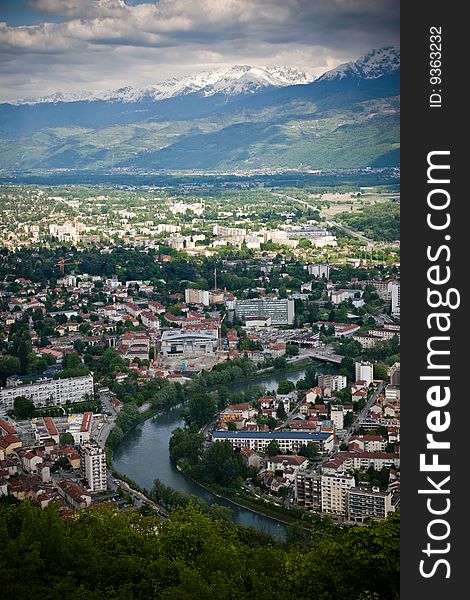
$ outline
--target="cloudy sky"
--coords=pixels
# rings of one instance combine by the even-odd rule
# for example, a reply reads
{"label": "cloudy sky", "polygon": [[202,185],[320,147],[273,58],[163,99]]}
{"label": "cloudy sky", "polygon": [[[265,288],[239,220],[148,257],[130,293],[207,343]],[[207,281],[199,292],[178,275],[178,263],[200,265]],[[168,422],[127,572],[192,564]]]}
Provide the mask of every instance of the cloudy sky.
{"label": "cloudy sky", "polygon": [[399,0],[57,0],[0,0],[0,102],[42,96],[59,91],[100,90],[111,89],[127,85],[146,86],[170,77],[193,74],[206,70],[240,64],[267,66],[296,66],[317,75],[342,63],[356,58],[371,49],[399,43]]}

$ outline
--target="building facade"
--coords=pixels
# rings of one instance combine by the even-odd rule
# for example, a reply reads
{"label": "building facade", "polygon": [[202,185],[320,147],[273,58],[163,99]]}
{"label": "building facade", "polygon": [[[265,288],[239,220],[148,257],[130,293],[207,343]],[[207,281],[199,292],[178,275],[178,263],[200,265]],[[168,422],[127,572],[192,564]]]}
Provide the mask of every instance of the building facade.
{"label": "building facade", "polygon": [[322,512],[334,515],[346,515],[348,510],[348,491],[355,486],[355,481],[354,477],[345,475],[321,475],[321,498]]}
{"label": "building facade", "polygon": [[266,451],[270,442],[274,440],[278,442],[281,453],[292,451],[297,452],[304,446],[311,442],[315,443],[318,447],[319,451],[328,451],[332,449],[334,437],[332,433],[322,432],[300,431],[275,431],[271,432],[235,431],[214,431],[212,434],[212,441],[220,441],[229,440],[231,444],[234,448],[239,448],[248,447],[252,450],[257,451]]}
{"label": "building facade", "polygon": [[330,263],[313,263],[308,265],[308,274],[314,277],[329,279],[330,273]]}
{"label": "building facade", "polygon": [[164,331],[161,338],[161,352],[163,356],[181,356],[212,355],[216,353],[218,349],[218,333],[217,329],[208,329],[199,331]]}
{"label": "building facade", "polygon": [[340,375],[318,375],[318,386],[324,388],[330,388],[332,392],[339,391],[347,387],[347,380],[346,376]]}
{"label": "building facade", "polygon": [[294,300],[290,298],[286,299],[259,298],[259,299],[240,300],[236,301],[235,312],[237,318],[243,320],[247,317],[270,317],[272,325],[293,324],[295,315]]}
{"label": "building facade", "polygon": [[105,491],[107,488],[107,479],[106,456],[104,450],[96,444],[86,444],[81,446],[80,447],[80,466],[82,474],[88,483],[89,489],[93,492]]}
{"label": "building facade", "polygon": [[294,496],[297,504],[304,507],[305,509],[320,512],[321,510],[321,483],[322,475],[315,473],[310,473],[303,471],[299,471],[296,476],[294,491]]}
{"label": "building facade", "polygon": [[30,384],[4,388],[0,390],[0,410],[2,407],[7,411],[12,410],[14,406],[14,399],[20,396],[31,399],[36,407],[53,406],[81,402],[93,398],[93,375],[86,375],[86,376],[58,379],[44,379]]}
{"label": "building facade", "polygon": [[185,303],[190,304],[202,304],[205,306],[209,306],[210,302],[210,294],[208,290],[201,290],[197,289],[187,288],[185,291]]}
{"label": "building facade", "polygon": [[372,383],[373,379],[373,364],[367,361],[365,362],[355,362],[355,375],[356,381],[362,381],[366,382],[367,387]]}
{"label": "building facade", "polygon": [[366,519],[381,520],[386,518],[390,512],[394,512],[390,492],[381,492],[378,488],[368,489],[354,487],[349,490],[348,497],[348,516],[350,520],[362,522]]}
{"label": "building facade", "polygon": [[392,316],[400,318],[400,282],[398,281],[391,284],[391,312]]}

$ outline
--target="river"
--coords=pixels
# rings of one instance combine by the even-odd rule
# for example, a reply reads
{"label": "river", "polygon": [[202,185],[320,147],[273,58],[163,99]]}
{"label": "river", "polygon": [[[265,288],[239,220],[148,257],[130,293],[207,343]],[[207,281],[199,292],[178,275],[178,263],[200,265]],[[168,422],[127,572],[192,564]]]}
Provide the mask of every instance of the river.
{"label": "river", "polygon": [[[140,486],[150,490],[153,484],[154,479],[158,478],[165,484],[177,490],[199,496],[209,503],[217,503],[231,508],[234,522],[244,526],[252,526],[279,539],[284,539],[287,531],[287,526],[277,521],[237,506],[214,495],[186,477],[171,463],[169,456],[169,441],[173,429],[184,426],[181,416],[182,407],[175,407],[158,416],[149,419],[129,432],[115,450],[113,460],[113,464],[117,471],[124,474],[133,480]],[[286,379],[295,382],[304,377],[305,369],[300,367],[298,370],[274,374],[261,378],[236,384],[230,388],[234,391],[240,391],[248,389],[253,386],[261,386],[268,390],[277,390],[278,382]],[[322,371],[323,365],[319,365],[318,372]]]}

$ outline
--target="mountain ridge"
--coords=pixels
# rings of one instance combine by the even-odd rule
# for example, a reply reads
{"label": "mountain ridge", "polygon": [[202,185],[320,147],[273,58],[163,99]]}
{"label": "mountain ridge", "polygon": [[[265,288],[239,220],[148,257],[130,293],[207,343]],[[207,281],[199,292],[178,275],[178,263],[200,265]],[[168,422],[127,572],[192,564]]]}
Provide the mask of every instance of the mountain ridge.
{"label": "mountain ridge", "polygon": [[237,65],[226,68],[219,68],[186,77],[172,78],[143,87],[125,86],[117,89],[100,92],[87,91],[73,92],[57,92],[47,96],[30,99],[21,99],[7,104],[18,106],[26,105],[70,103],[87,101],[92,102],[102,101],[130,103],[148,100],[156,102],[185,95],[196,94],[208,97],[218,94],[230,96],[241,94],[252,94],[270,88],[280,88],[295,85],[306,85],[314,82],[329,81],[350,76],[359,76],[365,79],[376,79],[399,69],[399,49],[395,47],[385,47],[378,49],[374,49],[356,60],[340,65],[317,78],[305,71],[294,67],[271,67],[247,65]]}
{"label": "mountain ridge", "polygon": [[35,105],[33,104],[85,101],[135,102],[145,99],[156,101],[163,100],[193,93],[198,93],[204,96],[209,96],[219,93],[230,95],[248,93],[255,93],[263,88],[305,84],[313,82],[315,77],[300,69],[293,67],[268,67],[245,65],[235,65],[231,67],[215,69],[210,71],[205,71],[193,76],[167,79],[152,85],[141,87],[125,86],[117,89],[100,92],[84,91],[73,93],[57,92],[48,96],[31,99],[20,99],[12,104],[19,105]]}
{"label": "mountain ridge", "polygon": [[277,87],[264,86],[256,92],[227,94],[217,90],[209,95],[193,92],[155,101],[149,97],[129,102],[100,100],[45,103],[30,105],[0,105],[0,162],[5,170],[54,169],[190,169],[310,168],[314,169],[359,168],[377,165],[394,166],[399,165],[399,112],[400,72],[397,52],[391,48],[369,53],[357,61],[343,65],[310,83]]}

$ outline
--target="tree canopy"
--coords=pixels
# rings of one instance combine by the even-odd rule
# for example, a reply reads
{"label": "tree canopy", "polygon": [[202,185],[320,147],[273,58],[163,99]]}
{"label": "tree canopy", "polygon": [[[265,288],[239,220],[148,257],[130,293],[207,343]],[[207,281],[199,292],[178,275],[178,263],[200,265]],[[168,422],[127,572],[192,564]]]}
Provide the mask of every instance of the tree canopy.
{"label": "tree canopy", "polygon": [[308,548],[305,539],[290,535],[287,544],[280,544],[265,536],[235,526],[226,519],[206,517],[193,503],[173,511],[170,520],[163,522],[151,515],[145,516],[136,512],[120,511],[105,506],[79,511],[73,519],[62,519],[54,506],[41,510],[27,501],[14,506],[3,501],[0,505],[0,570],[3,588],[14,599],[45,598],[67,600],[191,600],[283,600],[295,598],[301,600],[332,598],[336,600],[363,600],[367,598],[399,600],[399,517],[394,513],[384,522],[349,529],[336,537],[316,541]]}

